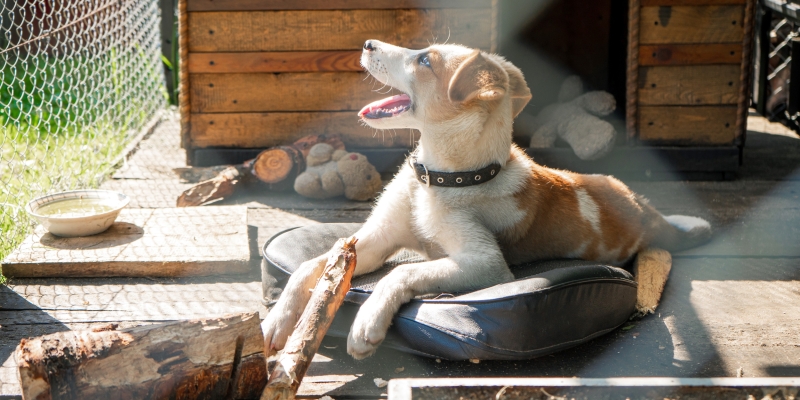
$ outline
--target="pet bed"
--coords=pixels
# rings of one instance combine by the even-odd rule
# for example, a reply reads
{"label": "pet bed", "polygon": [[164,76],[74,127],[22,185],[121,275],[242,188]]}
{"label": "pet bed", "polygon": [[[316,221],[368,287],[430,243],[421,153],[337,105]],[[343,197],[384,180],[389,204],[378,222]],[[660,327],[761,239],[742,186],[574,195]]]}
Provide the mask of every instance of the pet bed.
{"label": "pet bed", "polygon": [[[424,356],[453,360],[476,359],[514,360],[534,358],[581,344],[611,331],[627,321],[636,310],[637,284],[630,272],[620,268],[581,260],[558,260],[513,266],[514,281],[467,293],[445,293],[416,298],[402,307],[395,317],[386,338],[380,346]],[[317,224],[276,233],[263,247],[262,277],[265,301],[272,301],[290,276],[304,261],[325,253],[333,246],[338,238],[349,237],[357,231],[362,224]],[[346,338],[359,307],[370,294],[377,281],[399,264],[423,261],[420,256],[413,252],[403,251],[393,257],[378,271],[353,278],[352,286],[326,335],[337,338]]]}

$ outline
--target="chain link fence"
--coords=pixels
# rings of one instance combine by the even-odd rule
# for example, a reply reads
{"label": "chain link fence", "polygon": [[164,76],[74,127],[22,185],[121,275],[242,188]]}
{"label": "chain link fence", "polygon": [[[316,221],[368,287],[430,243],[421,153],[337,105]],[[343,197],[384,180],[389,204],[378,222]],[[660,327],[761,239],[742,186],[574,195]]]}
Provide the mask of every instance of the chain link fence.
{"label": "chain link fence", "polygon": [[160,13],[158,0],[0,0],[0,162],[0,260],[10,253],[35,226],[23,207],[34,197],[50,192],[98,186],[103,178],[110,173],[130,139],[167,106],[168,96],[164,83],[159,29]]}

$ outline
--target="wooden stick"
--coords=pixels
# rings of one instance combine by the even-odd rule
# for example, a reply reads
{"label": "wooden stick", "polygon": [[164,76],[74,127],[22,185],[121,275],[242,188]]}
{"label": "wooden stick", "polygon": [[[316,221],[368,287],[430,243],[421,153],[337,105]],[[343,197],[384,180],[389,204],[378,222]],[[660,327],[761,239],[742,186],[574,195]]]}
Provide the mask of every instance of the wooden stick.
{"label": "wooden stick", "polygon": [[340,239],[335,246],[339,249],[330,255],[322,275],[317,283],[310,300],[280,356],[261,396],[261,400],[287,400],[294,399],[299,386],[333,319],[351,285],[351,281],[356,265],[355,238]]}
{"label": "wooden stick", "polygon": [[633,269],[635,278],[638,284],[636,305],[637,315],[643,316],[654,312],[658,305],[670,272],[672,263],[671,255],[668,251],[656,248],[648,248],[641,251],[637,254]]}
{"label": "wooden stick", "polygon": [[183,192],[178,198],[176,202],[176,207],[185,207],[198,206],[215,200],[222,199],[231,196],[234,192],[238,184],[247,179],[250,174],[245,165],[228,166],[214,178],[201,182]]}
{"label": "wooden stick", "polygon": [[248,313],[222,318],[177,322],[118,330],[111,326],[85,331],[65,331],[21,341],[16,351],[20,381],[24,399],[123,399],[164,398],[183,399],[230,398],[253,398],[259,394],[266,383],[266,360],[263,353],[263,339],[257,314]]}

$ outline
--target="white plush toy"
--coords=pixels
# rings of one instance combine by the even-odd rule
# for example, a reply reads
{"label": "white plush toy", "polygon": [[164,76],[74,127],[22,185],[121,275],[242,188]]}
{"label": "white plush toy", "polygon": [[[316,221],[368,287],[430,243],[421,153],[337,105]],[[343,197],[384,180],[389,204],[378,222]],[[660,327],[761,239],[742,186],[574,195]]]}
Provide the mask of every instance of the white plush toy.
{"label": "white plush toy", "polygon": [[570,76],[563,82],[558,98],[558,102],[544,108],[534,120],[534,133],[530,142],[530,148],[544,148],[553,147],[557,138],[561,138],[569,144],[577,156],[584,160],[594,160],[605,156],[613,147],[616,135],[615,128],[608,122],[597,117],[606,116],[615,110],[616,104],[614,97],[609,93],[602,91],[594,91],[583,94],[583,84],[579,76]]}
{"label": "white plush toy", "polygon": [[336,150],[330,145],[326,143],[318,143],[311,148],[306,159],[306,170],[295,178],[294,187],[296,192],[306,197],[322,199],[344,195],[349,199],[364,201],[373,198],[383,186],[380,175],[375,168],[364,155],[357,153],[349,153],[344,150]]}

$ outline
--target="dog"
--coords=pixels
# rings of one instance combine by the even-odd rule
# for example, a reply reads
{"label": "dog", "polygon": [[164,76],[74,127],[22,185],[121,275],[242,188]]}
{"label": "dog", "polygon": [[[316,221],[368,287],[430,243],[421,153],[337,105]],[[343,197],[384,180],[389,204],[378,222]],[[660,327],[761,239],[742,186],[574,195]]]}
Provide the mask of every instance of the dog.
{"label": "dog", "polygon": [[[412,50],[370,39],[364,45],[360,63],[376,80],[403,93],[367,105],[357,114],[367,125],[379,129],[416,129],[422,134],[417,148],[380,196],[369,218],[356,234],[357,276],[379,269],[388,258],[401,249],[415,250],[428,261],[397,266],[379,282],[358,312],[347,338],[347,352],[358,360],[372,355],[382,341],[397,310],[415,296],[432,293],[471,291],[514,280],[509,266],[542,259],[577,258],[619,265],[650,245],[674,251],[699,245],[711,239],[711,226],[707,221],[693,216],[664,216],[618,180],[610,176],[578,174],[539,166],[512,142],[512,122],[533,96],[520,70],[500,56],[453,44],[437,44],[421,50]],[[266,355],[282,349],[309,299],[311,290],[323,272],[327,254],[306,262],[290,277],[283,293],[262,324]]]}

